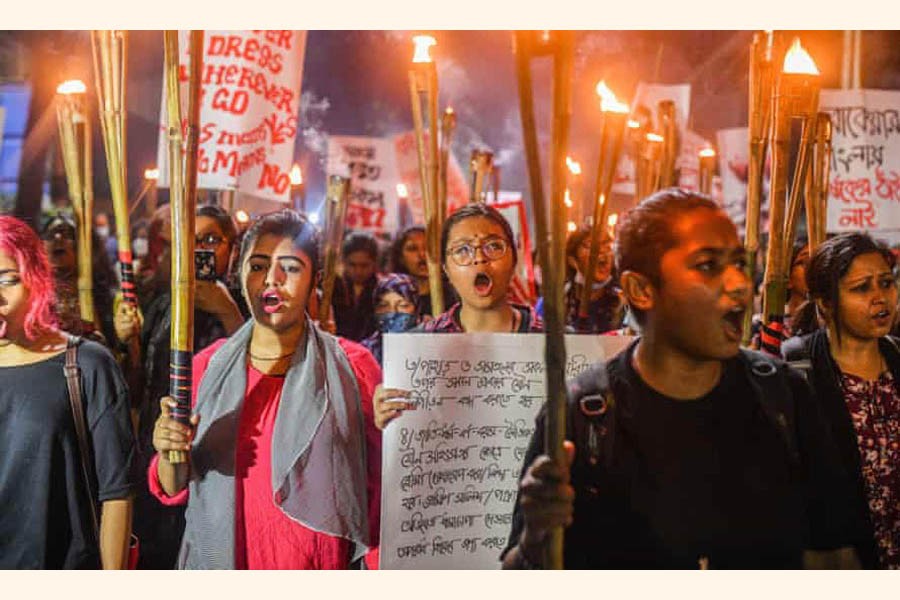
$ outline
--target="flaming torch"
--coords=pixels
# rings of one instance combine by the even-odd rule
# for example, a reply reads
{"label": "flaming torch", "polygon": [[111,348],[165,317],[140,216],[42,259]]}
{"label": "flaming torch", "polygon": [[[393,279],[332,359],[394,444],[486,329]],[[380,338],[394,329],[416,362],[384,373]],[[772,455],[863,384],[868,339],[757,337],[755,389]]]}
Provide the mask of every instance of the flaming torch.
{"label": "flaming torch", "polygon": [[815,154],[813,165],[812,175],[809,179],[809,187],[806,196],[806,207],[809,247],[810,257],[818,245],[825,241],[827,214],[827,202],[829,187],[830,165],[832,146],[832,124],[829,114],[821,112],[817,116]]}
{"label": "flaming torch", "polygon": [[592,199],[593,205],[593,217],[588,264],[578,310],[578,316],[583,319],[587,317],[590,303],[598,254],[606,229],[608,206],[609,199],[628,118],[629,109],[627,105],[619,101],[602,80],[597,86],[596,90],[601,99],[602,124],[601,128],[600,147],[594,195]]}
{"label": "flaming torch", "polygon": [[472,188],[470,199],[470,203],[479,202],[484,203],[486,200],[486,194],[485,185],[487,178],[491,175],[493,167],[493,153],[488,150],[472,150],[470,164],[472,183]]}
{"label": "flaming torch", "polygon": [[766,323],[762,338],[762,346],[767,352],[778,354],[783,330],[783,318],[789,265],[784,263],[793,238],[793,222],[786,223],[785,199],[788,189],[788,164],[790,156],[790,130],[792,117],[803,116],[804,122],[797,172],[794,177],[789,214],[799,210],[799,191],[803,185],[809,160],[809,147],[813,138],[819,91],[819,73],[811,58],[797,38],[785,57],[783,70],[778,79],[773,100],[774,110],[774,126],[772,144],[772,177],[770,197],[769,240],[765,277],[765,295],[763,299],[763,313]]}
{"label": "flaming torch", "polygon": [[678,133],[676,123],[676,107],[673,100],[663,100],[658,103],[658,122],[659,132],[663,139],[663,145],[661,150],[659,179],[660,181],[658,189],[677,185],[676,170],[676,162],[678,150]]}
{"label": "flaming torch", "polygon": [[58,85],[56,107],[59,135],[69,195],[75,217],[77,230],[78,288],[80,315],[82,322],[96,324],[96,320],[93,293],[91,226],[93,208],[92,165],[92,140],[89,115],[85,100],[86,86],[81,80],[70,80]]}
{"label": "flaming torch", "polygon": [[128,31],[119,30],[96,30],[91,32],[92,51],[101,126],[115,220],[122,295],[124,301],[132,306],[137,307],[130,234],[126,165],[126,138],[125,115],[127,48]]}
{"label": "flaming torch", "polygon": [[[432,311],[435,316],[444,311],[444,304],[440,262],[440,235],[443,210],[440,206],[439,196],[438,99],[438,84],[436,68],[428,49],[437,43],[433,37],[420,35],[413,38],[415,49],[409,76],[410,93],[417,148],[422,193],[426,225],[426,250]],[[423,101],[427,107],[429,120],[428,149],[426,145],[422,108]]]}
{"label": "flaming torch", "polygon": [[638,159],[638,171],[640,178],[637,182],[637,202],[639,202],[659,189],[661,161],[664,139],[661,135],[654,133],[647,133],[642,144],[642,151]]}
{"label": "flaming torch", "polygon": [[713,174],[715,169],[716,153],[714,149],[710,148],[704,148],[698,153],[699,161],[699,174],[698,183],[699,191],[706,195],[711,195]]}
{"label": "flaming torch", "polygon": [[324,324],[329,320],[332,305],[332,298],[337,266],[337,260],[341,243],[343,238],[350,183],[350,179],[342,176],[332,175],[328,180],[325,203],[325,237],[324,252],[323,293],[319,308],[319,322]]}
{"label": "flaming torch", "polygon": [[[565,433],[566,407],[565,367],[566,363],[565,332],[565,306],[563,294],[564,250],[566,231],[564,196],[566,177],[565,157],[571,110],[571,87],[574,51],[574,33],[564,31],[550,32],[517,31],[514,40],[518,88],[525,149],[536,230],[536,242],[542,270],[545,324],[545,355],[547,379],[547,416],[544,434],[546,453],[560,465],[566,460],[563,445]],[[551,169],[551,195],[549,205],[545,202],[537,141],[531,73],[531,58],[549,54],[553,59],[552,141],[550,161]],[[563,565],[563,529],[558,527],[549,533],[545,550],[544,566],[551,569],[561,569]]]}
{"label": "flaming torch", "polygon": [[457,120],[456,114],[452,107],[448,107],[443,113],[441,121],[440,154],[438,198],[439,222],[442,225],[446,218],[447,206],[449,164],[452,142],[452,138],[456,128]]}

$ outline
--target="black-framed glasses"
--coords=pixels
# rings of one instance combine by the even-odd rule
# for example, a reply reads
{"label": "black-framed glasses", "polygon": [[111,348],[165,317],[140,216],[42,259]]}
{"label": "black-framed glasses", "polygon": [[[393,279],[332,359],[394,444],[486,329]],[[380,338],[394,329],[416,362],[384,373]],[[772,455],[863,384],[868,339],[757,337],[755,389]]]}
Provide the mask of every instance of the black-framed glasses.
{"label": "black-framed glasses", "polygon": [[470,266],[474,261],[479,248],[487,261],[494,261],[502,258],[507,252],[509,248],[509,243],[505,240],[501,238],[493,238],[478,244],[463,243],[448,250],[448,254],[455,264],[459,266]]}
{"label": "black-framed glasses", "polygon": [[224,240],[224,238],[212,233],[195,237],[195,245],[200,248],[209,250],[217,248]]}

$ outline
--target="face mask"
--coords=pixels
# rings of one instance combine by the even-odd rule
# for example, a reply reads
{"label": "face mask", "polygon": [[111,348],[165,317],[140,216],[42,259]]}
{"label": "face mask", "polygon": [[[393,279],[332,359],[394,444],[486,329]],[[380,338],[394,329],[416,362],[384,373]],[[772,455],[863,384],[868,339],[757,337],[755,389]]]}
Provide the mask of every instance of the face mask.
{"label": "face mask", "polygon": [[412,314],[400,312],[392,312],[378,315],[375,315],[375,322],[377,330],[383,333],[399,333],[407,331],[416,325],[416,317]]}
{"label": "face mask", "polygon": [[100,226],[95,228],[96,233],[102,238],[107,238],[109,235],[110,231],[108,226]]}
{"label": "face mask", "polygon": [[133,240],[133,250],[136,257],[141,258],[145,257],[148,253],[148,249],[149,245],[147,238],[140,237]]}

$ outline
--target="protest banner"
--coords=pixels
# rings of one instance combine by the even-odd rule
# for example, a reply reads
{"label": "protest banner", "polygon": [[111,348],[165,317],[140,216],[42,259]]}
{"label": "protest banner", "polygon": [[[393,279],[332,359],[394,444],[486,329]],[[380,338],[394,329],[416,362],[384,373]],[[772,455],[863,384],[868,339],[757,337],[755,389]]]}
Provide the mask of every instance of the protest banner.
{"label": "protest banner", "polygon": [[[285,203],[290,201],[290,171],[298,125],[299,103],[306,35],[305,31],[259,30],[229,31],[210,30],[205,32],[202,77],[198,171],[198,187],[203,189],[234,190],[240,193]],[[165,87],[163,85],[158,146],[159,187],[169,187],[165,105]],[[186,107],[189,58],[188,32],[182,31],[179,36],[179,53],[182,105]]]}
{"label": "protest banner", "polygon": [[489,204],[499,211],[509,223],[512,229],[517,251],[518,261],[510,287],[512,301],[524,304],[532,304],[537,300],[534,282],[534,272],[531,252],[532,246],[526,211],[521,193],[499,191],[498,196],[498,202]]}
{"label": "protest banner", "polygon": [[370,232],[375,235],[392,235],[399,229],[398,212],[399,197],[396,186],[399,180],[394,142],[390,139],[354,136],[329,136],[326,169],[327,176],[338,175],[351,178],[350,192],[345,228]]}
{"label": "protest banner", "polygon": [[[404,209],[405,214],[401,215],[401,226],[424,223],[424,209],[420,178],[415,135],[415,131],[409,131],[395,136],[394,141],[396,152],[396,159],[400,182],[405,185],[408,193],[407,205]],[[467,179],[452,153],[449,158],[447,184],[447,215],[451,214],[455,209],[468,203],[469,195]],[[428,147],[428,131],[425,131],[425,146]]]}
{"label": "protest banner", "polygon": [[832,233],[863,230],[874,231],[900,231],[900,91],[855,89],[851,90],[822,90],[820,96],[820,110],[830,114],[833,127],[833,143],[827,216],[827,232]]}
{"label": "protest banner", "polygon": [[[380,561],[382,569],[497,569],[510,532],[519,476],[528,444],[535,429],[535,418],[545,398],[544,336],[539,334],[386,334],[384,345],[384,387],[411,390],[415,410],[406,411],[386,427],[383,436],[382,508]],[[632,340],[624,336],[567,335],[567,377],[574,377],[595,362],[614,356]]]}

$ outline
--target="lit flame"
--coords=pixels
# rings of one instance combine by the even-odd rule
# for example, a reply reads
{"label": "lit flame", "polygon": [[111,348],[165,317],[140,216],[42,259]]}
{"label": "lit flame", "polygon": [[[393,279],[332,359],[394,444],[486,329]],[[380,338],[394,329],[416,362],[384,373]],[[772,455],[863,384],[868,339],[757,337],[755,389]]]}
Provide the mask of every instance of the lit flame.
{"label": "lit flame", "polygon": [[613,226],[614,228],[617,223],[618,217],[619,216],[615,213],[608,215],[608,226],[612,228]]}
{"label": "lit flame", "polygon": [[154,180],[152,181],[158,180],[159,176],[159,169],[154,167],[155,168],[149,168],[144,170],[144,176],[145,180]]}
{"label": "lit flame", "polygon": [[567,156],[566,159],[566,164],[568,168],[573,175],[580,175],[582,173],[580,163],[574,160]]}
{"label": "lit flame", "polygon": [[700,158],[715,157],[716,155],[716,151],[712,148],[705,148],[699,151],[699,157],[702,157]]}
{"label": "lit flame", "polygon": [[67,80],[59,85],[56,90],[58,94],[68,95],[69,94],[81,94],[86,93],[86,85],[80,80]]}
{"label": "lit flame", "polygon": [[238,223],[243,224],[250,222],[250,216],[247,212],[242,209],[238,209],[235,214],[235,218]]}
{"label": "lit flame", "polygon": [[574,232],[577,230],[577,226],[575,222],[571,221],[569,221],[567,225],[567,228],[569,232]]}
{"label": "lit flame", "polygon": [[569,189],[566,189],[565,192],[564,199],[564,203],[566,207],[571,208],[573,205]]}
{"label": "lit flame", "polygon": [[664,141],[664,140],[663,136],[653,133],[648,133],[646,136],[646,140],[649,142],[658,142],[660,143]]}
{"label": "lit flame", "polygon": [[298,164],[294,164],[291,169],[289,174],[291,186],[299,186],[303,184],[303,178],[301,168]]}
{"label": "lit flame", "polygon": [[548,30],[542,30],[541,39],[543,43],[549,43],[550,41],[550,31]]}
{"label": "lit flame", "polygon": [[629,119],[627,123],[627,127],[633,129],[637,129],[641,126],[639,121]]}
{"label": "lit flame", "polygon": [[605,81],[600,81],[596,87],[596,92],[601,98],[601,110],[608,112],[625,113],[629,112],[628,106],[617,99],[615,95],[605,83]]}
{"label": "lit flame", "polygon": [[319,216],[318,212],[313,212],[308,214],[308,219],[310,223],[315,224],[313,225],[318,224],[319,220]]}
{"label": "lit flame", "polygon": [[436,45],[436,41],[434,37],[425,35],[413,36],[413,42],[415,46],[413,59],[412,63],[428,63],[433,61],[429,53],[430,46]]}
{"label": "lit flame", "polygon": [[783,68],[784,73],[819,75],[819,72],[813,60],[806,50],[801,46],[799,38],[795,38],[791,47],[785,56]]}
{"label": "lit flame", "polygon": [[397,193],[400,198],[408,198],[408,190],[406,185],[402,183],[398,183],[396,187]]}

